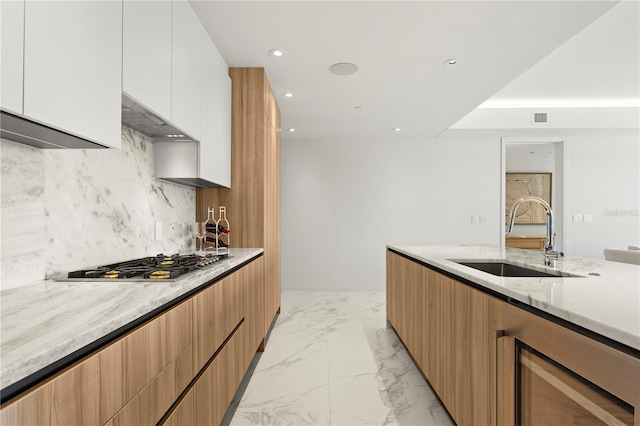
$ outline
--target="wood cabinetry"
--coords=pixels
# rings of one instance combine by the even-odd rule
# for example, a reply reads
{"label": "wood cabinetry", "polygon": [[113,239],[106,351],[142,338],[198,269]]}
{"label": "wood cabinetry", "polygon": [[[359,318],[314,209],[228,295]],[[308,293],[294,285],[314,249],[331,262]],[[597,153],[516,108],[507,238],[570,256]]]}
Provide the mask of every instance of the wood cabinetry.
{"label": "wood cabinetry", "polygon": [[264,315],[264,263],[260,256],[172,308],[131,331],[125,335],[2,406],[0,413],[0,424],[5,425],[108,425],[112,426],[165,424],[186,425],[218,424],[223,417],[251,361],[269,328]]}
{"label": "wood cabinetry", "polygon": [[611,346],[595,336],[580,333],[537,314],[535,309],[510,301],[502,301],[472,286],[445,275],[425,265],[388,250],[387,255],[387,318],[457,424],[482,425],[554,425],[583,424],[640,425],[640,360],[631,349]]}
{"label": "wood cabinetry", "polygon": [[245,283],[241,276],[242,270],[228,276],[196,295],[193,299],[194,313],[193,317],[194,343],[195,348],[194,357],[195,369],[200,370],[240,322],[244,316]]}
{"label": "wood cabinetry", "polygon": [[190,389],[186,394],[183,399],[179,401],[174,411],[169,415],[164,423],[160,423],[169,426],[190,426],[195,425],[194,412],[194,390]]}
{"label": "wood cabinetry", "polygon": [[508,305],[506,309],[505,369],[512,373],[505,375],[505,388],[510,389],[513,396],[505,407],[505,423],[528,425],[545,424],[549,425],[586,424],[640,425],[640,359],[629,354],[597,341],[517,307]]}
{"label": "wood cabinetry", "polygon": [[457,424],[496,424],[499,398],[497,380],[497,372],[499,345],[503,344],[497,341],[493,331],[503,328],[503,302],[413,261],[391,252],[387,252],[387,299],[388,319],[410,352]]}
{"label": "wood cabinetry", "polygon": [[24,26],[23,115],[29,119],[109,147],[119,148],[121,143],[122,42],[122,2],[116,1],[83,2],[45,1],[26,1],[24,11]]}
{"label": "wood cabinetry", "polygon": [[263,350],[264,346],[264,339],[267,334],[271,324],[273,317],[268,317],[266,313],[265,299],[264,258],[262,257],[253,262],[252,267],[243,270],[247,284],[246,290],[245,309],[246,342],[245,351],[245,364],[248,366],[258,350]]}
{"label": "wood cabinetry", "polygon": [[232,83],[232,158],[232,187],[228,189],[197,189],[196,194],[197,220],[206,220],[208,207],[225,206],[232,228],[232,246],[245,248],[264,247],[264,302],[265,318],[270,324],[280,307],[280,112],[263,68],[231,68],[229,72]]}
{"label": "wood cabinetry", "polygon": [[245,372],[243,357],[245,337],[245,328],[244,323],[238,327],[220,352],[206,369],[193,388],[194,396],[194,419],[196,425],[219,424],[222,419]]}
{"label": "wood cabinetry", "polygon": [[[128,403],[149,385],[164,392],[166,383],[174,383],[179,375],[184,388],[188,382],[184,378],[193,376],[191,357],[180,357],[191,344],[191,300],[179,305],[126,335],[105,348],[57,374],[42,384],[3,407],[0,413],[0,424],[6,425],[19,424],[49,424],[72,425],[104,424]],[[141,418],[139,413],[123,414],[124,419]],[[121,424],[116,415],[115,424]],[[163,382],[152,383],[159,378]],[[163,410],[170,408],[171,402]],[[40,422],[35,419],[47,419]]]}
{"label": "wood cabinetry", "polygon": [[536,250],[543,251],[546,243],[546,236],[507,236],[505,239],[506,246],[516,248]]}
{"label": "wood cabinetry", "polygon": [[190,382],[193,375],[193,363],[192,347],[191,345],[165,368],[111,419],[111,423],[115,426],[138,425],[148,425],[157,423],[163,416]]}

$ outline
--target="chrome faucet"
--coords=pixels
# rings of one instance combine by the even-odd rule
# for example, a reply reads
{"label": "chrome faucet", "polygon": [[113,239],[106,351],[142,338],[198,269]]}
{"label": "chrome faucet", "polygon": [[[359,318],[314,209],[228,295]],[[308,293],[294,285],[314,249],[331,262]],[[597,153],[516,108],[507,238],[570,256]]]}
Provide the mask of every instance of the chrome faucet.
{"label": "chrome faucet", "polygon": [[521,204],[527,202],[535,202],[543,206],[547,215],[547,237],[546,235],[547,240],[545,246],[545,259],[544,264],[548,267],[551,263],[551,259],[557,259],[564,256],[564,253],[555,251],[554,247],[555,239],[555,234],[553,231],[553,213],[550,205],[542,198],[534,196],[527,196],[519,199],[513,206],[509,215],[510,219],[506,229],[506,235],[512,232],[517,211]]}

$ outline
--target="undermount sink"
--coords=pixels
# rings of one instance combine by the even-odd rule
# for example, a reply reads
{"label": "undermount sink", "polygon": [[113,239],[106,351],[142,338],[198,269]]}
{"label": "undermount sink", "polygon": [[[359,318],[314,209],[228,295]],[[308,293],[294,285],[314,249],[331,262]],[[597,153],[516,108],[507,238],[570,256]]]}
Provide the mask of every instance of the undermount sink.
{"label": "undermount sink", "polygon": [[505,277],[581,277],[581,276],[558,271],[542,271],[499,261],[466,261],[452,260],[453,262],[491,274],[496,276]]}

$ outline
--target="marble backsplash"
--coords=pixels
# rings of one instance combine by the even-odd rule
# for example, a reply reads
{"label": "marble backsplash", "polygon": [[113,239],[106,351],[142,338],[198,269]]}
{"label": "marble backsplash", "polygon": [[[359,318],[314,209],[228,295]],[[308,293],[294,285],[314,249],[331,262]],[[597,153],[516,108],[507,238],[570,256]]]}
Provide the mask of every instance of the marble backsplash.
{"label": "marble backsplash", "polygon": [[[189,236],[191,223],[195,218],[195,190],[153,178],[153,144],[149,138],[127,127],[122,127],[122,150],[99,149],[93,150],[42,150],[0,139],[0,214],[1,230],[0,259],[1,265],[0,288],[5,289],[31,284],[45,279],[63,276],[69,271],[162,253],[193,252],[195,241]],[[162,223],[163,240],[155,241],[155,222]]]}

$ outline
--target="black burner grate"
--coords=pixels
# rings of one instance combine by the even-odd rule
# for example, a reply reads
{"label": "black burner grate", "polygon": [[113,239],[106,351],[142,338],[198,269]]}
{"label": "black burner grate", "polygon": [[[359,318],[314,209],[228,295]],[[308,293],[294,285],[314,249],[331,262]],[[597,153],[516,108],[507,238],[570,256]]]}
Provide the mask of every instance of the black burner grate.
{"label": "black burner grate", "polygon": [[98,267],[91,269],[73,271],[68,273],[68,278],[81,279],[174,279],[185,274],[213,263],[227,257],[226,252],[225,254],[189,255],[182,255],[178,254],[167,256],[163,254],[159,254],[154,257],[147,257]]}

